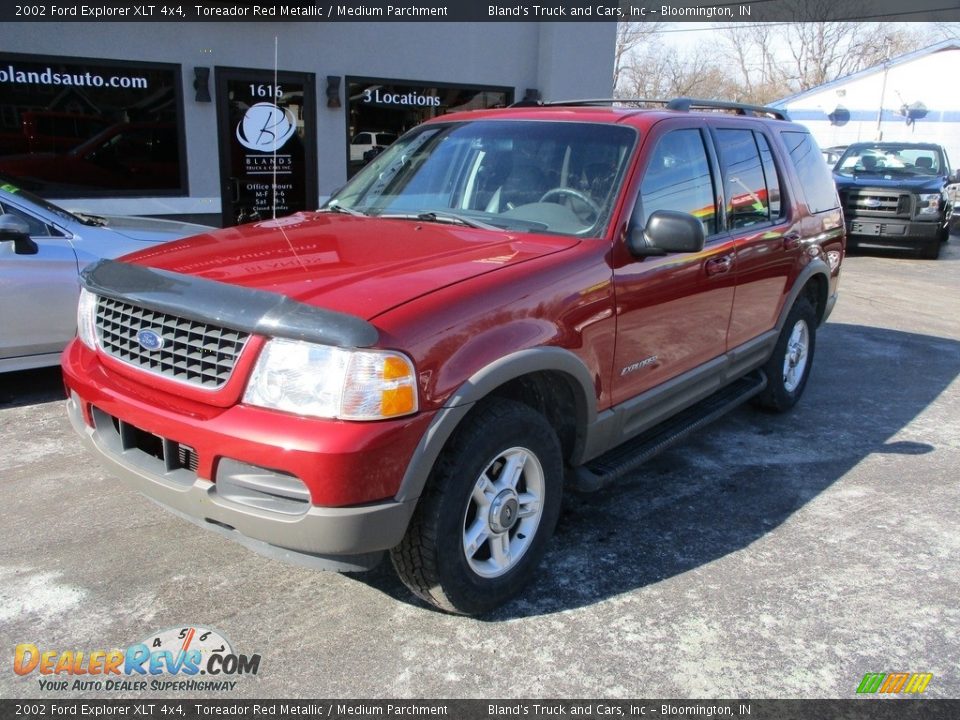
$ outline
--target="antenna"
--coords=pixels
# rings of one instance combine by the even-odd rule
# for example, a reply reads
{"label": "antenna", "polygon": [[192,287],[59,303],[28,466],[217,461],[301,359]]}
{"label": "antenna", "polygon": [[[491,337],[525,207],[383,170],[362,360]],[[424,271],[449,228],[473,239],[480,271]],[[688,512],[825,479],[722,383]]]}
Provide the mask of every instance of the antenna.
{"label": "antenna", "polygon": [[[274,134],[273,151],[272,174],[272,219],[276,220],[277,172],[277,138]],[[274,74],[272,92],[275,107],[280,108],[276,103],[280,100],[277,96],[278,78],[278,36],[275,35],[274,62]]]}

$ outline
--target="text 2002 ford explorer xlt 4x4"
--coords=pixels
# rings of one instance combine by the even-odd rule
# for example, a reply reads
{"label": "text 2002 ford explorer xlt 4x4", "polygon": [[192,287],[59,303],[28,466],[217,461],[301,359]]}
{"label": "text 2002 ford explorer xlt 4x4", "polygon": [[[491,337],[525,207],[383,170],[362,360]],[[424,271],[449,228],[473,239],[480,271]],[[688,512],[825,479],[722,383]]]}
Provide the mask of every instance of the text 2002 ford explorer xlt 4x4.
{"label": "text 2002 ford explorer xlt 4x4", "polygon": [[319,567],[365,570],[389,550],[397,572],[413,593],[447,611],[480,614],[517,593],[542,557],[558,517],[563,485],[583,490],[601,487],[671,442],[752,396],[765,407],[783,411],[798,401],[809,376],[818,328],[834,306],[844,243],[843,220],[830,174],[809,132],[770,109],[679,100],[651,109],[572,104],[452,114],[429,121],[400,138],[316,213],[301,214],[179,241],[92,267],[84,274],[78,335],[62,358],[73,425],[113,470],[175,513],[257,550]]}

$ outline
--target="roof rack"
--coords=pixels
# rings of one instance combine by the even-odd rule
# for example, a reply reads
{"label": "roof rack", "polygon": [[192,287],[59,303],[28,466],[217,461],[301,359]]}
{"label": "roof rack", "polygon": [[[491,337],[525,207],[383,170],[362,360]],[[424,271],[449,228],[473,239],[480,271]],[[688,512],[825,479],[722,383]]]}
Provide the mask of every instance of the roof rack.
{"label": "roof rack", "polygon": [[670,101],[663,99],[633,98],[615,98],[611,99],[587,99],[563,101],[554,101],[543,103],[544,106],[588,106],[618,104],[643,105],[655,105],[666,106]]}
{"label": "roof rack", "polygon": [[731,110],[740,115],[752,114],[758,116],[764,116],[786,121],[790,119],[785,110],[766,106],[724,101],[697,99],[685,97],[679,97],[670,100],[643,98],[617,98],[587,99],[543,102],[539,101],[522,101],[515,103],[510,107],[536,106],[541,107],[573,106],[597,106],[618,104],[644,106],[661,106],[667,109],[682,112],[688,112],[693,109],[706,109]]}
{"label": "roof rack", "polygon": [[685,97],[677,97],[666,104],[667,109],[688,112],[692,109],[711,109],[732,110],[741,115],[753,114],[763,116],[769,116],[781,120],[790,120],[785,110],[773,107],[715,100],[704,100]]}
{"label": "roof rack", "polygon": [[514,103],[509,107],[553,107],[566,106],[571,107],[594,106],[600,106],[618,104],[643,105],[653,105],[666,106],[670,101],[663,99],[629,98],[600,98],[596,99],[581,99],[545,102],[540,100],[531,100],[525,99]]}

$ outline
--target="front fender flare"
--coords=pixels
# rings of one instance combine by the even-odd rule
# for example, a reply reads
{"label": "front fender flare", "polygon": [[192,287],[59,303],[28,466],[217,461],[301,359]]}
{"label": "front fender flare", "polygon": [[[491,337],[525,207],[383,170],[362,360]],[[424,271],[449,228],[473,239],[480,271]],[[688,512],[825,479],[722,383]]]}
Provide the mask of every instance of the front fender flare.
{"label": "front fender flare", "polygon": [[402,503],[418,498],[422,492],[431,471],[447,441],[476,403],[487,397],[500,386],[523,376],[538,372],[560,372],[570,377],[577,409],[578,444],[582,442],[583,431],[597,420],[597,381],[580,358],[568,350],[555,347],[537,347],[516,352],[498,359],[478,371],[459,386],[436,414],[420,441],[406,470],[395,500]]}

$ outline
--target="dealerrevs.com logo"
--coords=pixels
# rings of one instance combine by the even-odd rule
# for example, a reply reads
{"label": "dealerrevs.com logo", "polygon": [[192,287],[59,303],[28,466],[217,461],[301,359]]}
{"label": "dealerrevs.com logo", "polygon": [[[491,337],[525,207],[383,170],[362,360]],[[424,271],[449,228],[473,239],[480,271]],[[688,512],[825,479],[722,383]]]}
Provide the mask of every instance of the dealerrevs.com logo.
{"label": "dealerrevs.com logo", "polygon": [[41,692],[104,691],[110,692],[175,691],[234,691],[241,676],[257,676],[262,656],[236,653],[227,639],[217,631],[197,626],[189,626],[164,630],[124,649],[104,650],[65,650],[43,649],[32,643],[17,644],[14,654],[14,671],[17,675],[36,678]]}

